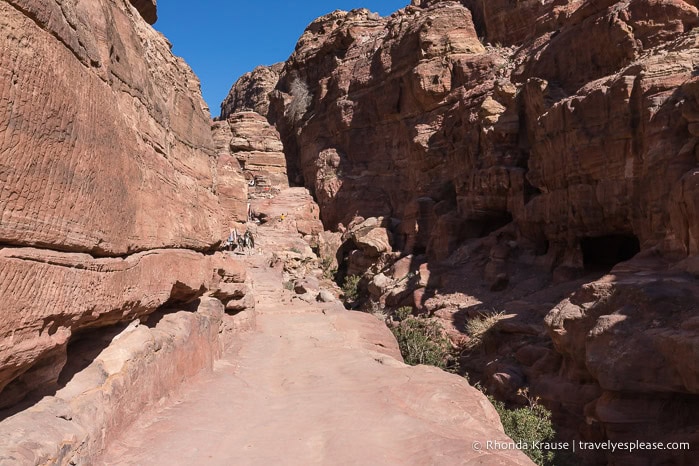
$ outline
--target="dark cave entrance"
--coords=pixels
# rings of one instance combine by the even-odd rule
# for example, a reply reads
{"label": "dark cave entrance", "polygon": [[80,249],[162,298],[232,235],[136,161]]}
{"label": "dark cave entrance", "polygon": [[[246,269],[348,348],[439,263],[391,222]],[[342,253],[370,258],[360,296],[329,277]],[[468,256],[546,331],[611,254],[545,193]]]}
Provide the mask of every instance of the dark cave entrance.
{"label": "dark cave entrance", "polygon": [[640,252],[640,243],[636,235],[620,234],[582,238],[580,242],[583,255],[583,262],[585,269],[590,271],[609,270],[615,265],[619,263],[630,259]]}
{"label": "dark cave entrance", "polygon": [[504,227],[513,221],[512,215],[508,212],[499,212],[497,213],[491,214],[483,218],[480,222],[480,231],[477,236],[481,238],[485,237],[498,230]]}

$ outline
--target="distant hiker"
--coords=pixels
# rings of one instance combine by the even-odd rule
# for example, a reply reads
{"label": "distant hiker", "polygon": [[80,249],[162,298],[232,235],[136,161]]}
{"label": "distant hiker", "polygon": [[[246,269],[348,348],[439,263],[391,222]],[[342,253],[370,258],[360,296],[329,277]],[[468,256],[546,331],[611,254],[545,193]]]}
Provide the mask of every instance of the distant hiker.
{"label": "distant hiker", "polygon": [[249,201],[247,204],[247,217],[248,221],[252,221],[253,220],[252,215],[251,204]]}
{"label": "distant hiker", "polygon": [[229,236],[225,242],[224,243],[224,247],[226,247],[227,246],[229,251],[232,251],[235,240],[234,237],[234,230],[232,229],[231,228]]}
{"label": "distant hiker", "polygon": [[236,228],[234,232],[235,240],[235,241],[239,250],[242,250],[244,247],[244,242],[243,235],[240,235],[237,231],[237,229]]}
{"label": "distant hiker", "polygon": [[246,240],[249,248],[254,249],[254,247],[255,247],[253,234],[252,234],[249,229],[247,232],[246,230]]}
{"label": "distant hiker", "polygon": [[248,182],[248,186],[253,187],[255,186],[256,182],[254,178],[251,178]]}
{"label": "distant hiker", "polygon": [[283,222],[285,220],[286,216],[285,212],[280,215],[279,222]]}

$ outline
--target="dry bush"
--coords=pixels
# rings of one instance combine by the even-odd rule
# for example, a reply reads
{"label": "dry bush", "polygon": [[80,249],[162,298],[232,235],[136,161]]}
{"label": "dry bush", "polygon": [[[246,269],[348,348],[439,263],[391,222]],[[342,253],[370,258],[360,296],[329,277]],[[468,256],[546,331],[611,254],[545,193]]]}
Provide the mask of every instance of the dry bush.
{"label": "dry bush", "polygon": [[468,320],[466,324],[466,330],[470,338],[470,339],[466,345],[467,349],[473,349],[480,346],[496,324],[503,319],[505,315],[504,312],[492,312]]}
{"label": "dry bush", "polygon": [[302,119],[308,110],[312,101],[312,95],[309,90],[308,85],[301,79],[295,76],[290,83],[290,93],[292,99],[286,110],[286,115],[292,122],[296,123]]}

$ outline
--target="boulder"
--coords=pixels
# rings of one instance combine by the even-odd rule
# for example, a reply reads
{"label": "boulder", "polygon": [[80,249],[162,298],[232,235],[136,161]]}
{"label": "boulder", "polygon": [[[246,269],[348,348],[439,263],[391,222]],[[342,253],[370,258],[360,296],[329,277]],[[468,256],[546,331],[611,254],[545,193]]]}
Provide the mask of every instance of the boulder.
{"label": "boulder", "polygon": [[376,299],[383,295],[393,284],[392,280],[382,273],[379,273],[372,278],[368,285],[368,290],[371,296]]}
{"label": "boulder", "polygon": [[318,294],[316,300],[317,298],[317,301],[325,303],[329,303],[337,301],[337,299],[330,291],[323,289],[321,289]]}
{"label": "boulder", "polygon": [[307,276],[302,279],[298,280],[294,282],[294,292],[297,294],[301,294],[312,293],[317,294],[320,288],[319,284],[318,279],[312,276]]}

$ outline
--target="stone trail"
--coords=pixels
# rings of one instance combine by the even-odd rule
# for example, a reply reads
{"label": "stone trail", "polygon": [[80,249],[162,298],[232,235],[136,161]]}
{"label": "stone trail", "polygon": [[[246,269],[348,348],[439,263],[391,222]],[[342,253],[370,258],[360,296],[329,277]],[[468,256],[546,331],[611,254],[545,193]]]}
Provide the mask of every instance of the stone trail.
{"label": "stone trail", "polygon": [[257,329],[243,337],[238,350],[219,361],[213,373],[203,374],[161,407],[144,415],[131,428],[113,441],[97,464],[108,466],[125,465],[180,465],[189,464],[227,465],[296,464],[480,464],[497,465],[532,464],[520,451],[482,453],[472,450],[473,441],[508,440],[500,430],[497,416],[484,397],[461,378],[430,367],[411,367],[403,364],[394,339],[387,328],[372,315],[341,310],[332,304],[311,304],[295,299],[282,285],[282,271],[268,266],[268,256],[247,256],[256,299]]}

